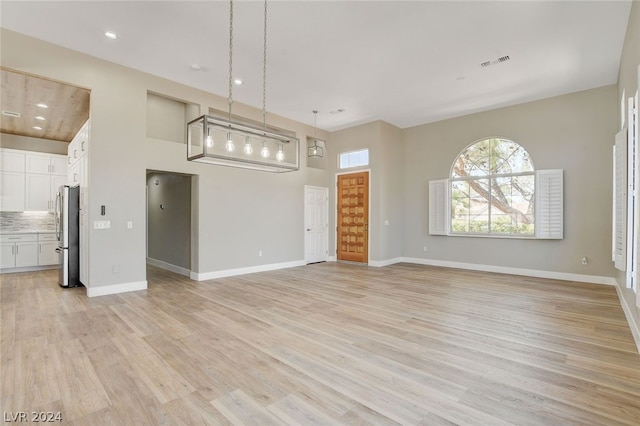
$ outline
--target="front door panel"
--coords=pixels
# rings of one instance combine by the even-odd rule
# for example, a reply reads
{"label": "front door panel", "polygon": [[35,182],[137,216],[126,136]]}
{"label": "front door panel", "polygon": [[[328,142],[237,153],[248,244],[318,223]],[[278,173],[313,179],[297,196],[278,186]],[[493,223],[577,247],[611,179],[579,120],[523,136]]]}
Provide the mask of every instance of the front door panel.
{"label": "front door panel", "polygon": [[337,217],[338,215],[337,256],[338,260],[368,263],[368,222],[369,172],[342,175],[338,175],[338,195],[337,200],[338,208]]}

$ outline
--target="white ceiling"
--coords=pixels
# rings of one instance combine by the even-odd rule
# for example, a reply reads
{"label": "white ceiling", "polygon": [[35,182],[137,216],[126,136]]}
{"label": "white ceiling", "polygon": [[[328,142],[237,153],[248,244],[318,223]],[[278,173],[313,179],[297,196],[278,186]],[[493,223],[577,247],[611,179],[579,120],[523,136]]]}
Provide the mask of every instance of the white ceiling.
{"label": "white ceiling", "polygon": [[[615,83],[632,1],[475,1],[269,1],[267,111],[313,125],[313,109],[318,109],[318,127],[332,131],[380,118],[401,128]],[[1,1],[0,22],[2,27],[227,97],[228,88],[228,1],[45,1]],[[263,2],[235,1],[234,6],[234,76],[243,78],[245,84],[234,87],[233,100],[262,108],[262,60]],[[511,60],[484,68],[480,64],[507,55]],[[104,31],[115,31],[120,37],[114,41],[104,38]],[[191,70],[191,64],[201,65],[202,71]],[[343,114],[329,113],[344,108]]]}

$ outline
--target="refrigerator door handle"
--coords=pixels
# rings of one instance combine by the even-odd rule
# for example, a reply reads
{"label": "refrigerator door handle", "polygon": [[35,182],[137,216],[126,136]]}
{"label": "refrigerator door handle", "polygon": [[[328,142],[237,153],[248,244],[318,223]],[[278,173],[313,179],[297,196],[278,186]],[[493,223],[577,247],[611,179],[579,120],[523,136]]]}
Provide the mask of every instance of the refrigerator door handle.
{"label": "refrigerator door handle", "polygon": [[55,216],[56,234],[56,238],[59,242],[60,240],[60,234],[61,228],[60,230],[61,210],[61,193],[57,192],[56,196],[55,209]]}
{"label": "refrigerator door handle", "polygon": [[60,247],[58,247],[54,250],[58,253],[62,253],[60,252],[62,251]]}

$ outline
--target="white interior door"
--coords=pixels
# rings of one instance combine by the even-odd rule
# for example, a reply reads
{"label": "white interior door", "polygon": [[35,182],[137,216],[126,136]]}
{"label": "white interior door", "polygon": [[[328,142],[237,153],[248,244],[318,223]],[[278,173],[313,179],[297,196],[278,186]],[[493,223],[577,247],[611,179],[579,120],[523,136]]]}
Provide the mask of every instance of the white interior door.
{"label": "white interior door", "polygon": [[305,218],[305,259],[306,263],[312,263],[326,261],[328,254],[328,188],[322,187],[305,186],[305,206],[304,210]]}

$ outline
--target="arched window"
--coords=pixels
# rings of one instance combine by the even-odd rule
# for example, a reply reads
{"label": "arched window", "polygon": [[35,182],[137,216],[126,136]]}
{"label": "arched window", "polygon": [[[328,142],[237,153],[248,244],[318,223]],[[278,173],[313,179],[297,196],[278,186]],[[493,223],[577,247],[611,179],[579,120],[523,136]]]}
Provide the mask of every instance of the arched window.
{"label": "arched window", "polygon": [[532,160],[526,150],[516,142],[500,138],[486,138],[478,141],[465,148],[454,161],[449,179],[451,208],[450,227],[451,234],[462,234],[534,236],[535,228],[534,204],[535,188],[535,172]]}

